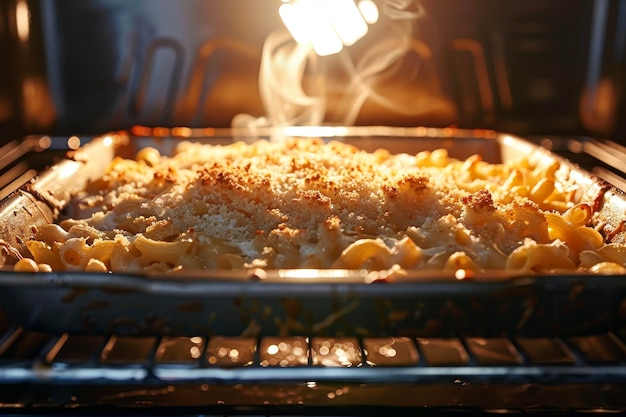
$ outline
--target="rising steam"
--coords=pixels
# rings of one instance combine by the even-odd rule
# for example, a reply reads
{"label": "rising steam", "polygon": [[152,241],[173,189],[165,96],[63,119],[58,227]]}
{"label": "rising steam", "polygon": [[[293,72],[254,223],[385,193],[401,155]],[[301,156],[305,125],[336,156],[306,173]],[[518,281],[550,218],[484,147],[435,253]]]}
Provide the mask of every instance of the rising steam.
{"label": "rising steam", "polygon": [[[344,49],[337,54],[325,57],[318,56],[310,45],[297,43],[287,30],[278,30],[269,35],[264,44],[259,75],[259,88],[266,116],[259,118],[243,114],[235,116],[231,125],[236,128],[247,128],[252,134],[256,128],[294,126],[312,126],[330,123],[347,126],[354,124],[365,101],[369,99],[394,112],[409,115],[415,111],[376,91],[376,85],[395,74],[402,60],[410,49],[417,22],[428,17],[422,6],[416,0],[382,0],[379,7],[381,11],[376,33],[371,33],[366,47],[360,47],[358,54]],[[339,99],[333,120],[327,120],[328,100],[329,92]],[[331,72],[335,75],[339,72],[343,73],[342,83],[330,77]]]}

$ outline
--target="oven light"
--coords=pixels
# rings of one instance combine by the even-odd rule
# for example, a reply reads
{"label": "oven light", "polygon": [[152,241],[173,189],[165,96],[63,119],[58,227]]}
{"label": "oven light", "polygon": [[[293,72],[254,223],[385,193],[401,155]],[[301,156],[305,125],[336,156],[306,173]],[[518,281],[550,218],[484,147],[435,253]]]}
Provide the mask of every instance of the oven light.
{"label": "oven light", "polygon": [[16,28],[19,39],[24,42],[28,41],[30,34],[30,12],[26,0],[21,0],[16,4],[15,15]]}
{"label": "oven light", "polygon": [[368,33],[368,28],[367,24],[361,15],[354,1],[350,0],[319,0],[325,10],[330,21],[337,34],[345,46],[351,46]]}
{"label": "oven light", "polygon": [[311,45],[317,54],[321,56],[329,55],[337,53],[343,48],[342,42],[334,30],[330,21],[325,14],[325,12],[320,2],[316,0],[298,0],[292,3],[286,3],[282,5],[279,10],[280,15],[287,28],[297,42],[303,45]]}
{"label": "oven light", "polygon": [[373,24],[377,22],[379,17],[379,12],[377,6],[373,0],[361,0],[358,4],[359,11],[365,20],[368,24]]}
{"label": "oven light", "polygon": [[378,18],[378,11],[373,1],[369,0],[361,0],[358,5],[352,0],[295,0],[286,2],[280,6],[279,11],[282,20],[294,39],[301,45],[310,45],[318,55],[322,56],[334,54],[340,52],[344,46],[351,46],[367,34],[368,30],[368,23],[375,23]]}

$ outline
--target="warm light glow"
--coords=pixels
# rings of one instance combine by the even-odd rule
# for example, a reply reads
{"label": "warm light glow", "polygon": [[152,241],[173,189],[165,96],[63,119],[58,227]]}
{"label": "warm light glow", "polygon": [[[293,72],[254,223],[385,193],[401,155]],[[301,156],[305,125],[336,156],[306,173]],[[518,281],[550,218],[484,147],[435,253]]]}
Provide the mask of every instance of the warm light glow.
{"label": "warm light glow", "polygon": [[280,6],[279,11],[281,18],[295,41],[301,44],[306,44],[310,42],[310,35],[307,31],[306,25],[300,25],[300,18],[298,14],[298,10],[295,5],[287,3]]}
{"label": "warm light glow", "polygon": [[349,134],[349,130],[347,127],[339,126],[286,126],[284,130],[285,135],[292,136],[322,137],[326,137],[341,136]]}
{"label": "warm light glow", "polygon": [[[70,136],[67,140],[67,147],[71,149],[78,149],[80,146],[80,138],[77,136]],[[106,137],[105,139],[105,144],[108,145],[108,143],[106,143]]]}
{"label": "warm light glow", "polygon": [[192,358],[196,359],[200,357],[201,353],[200,349],[196,346],[192,346],[190,349],[190,354]]}
{"label": "warm light glow", "polygon": [[[311,45],[317,54],[321,56],[335,54],[342,50],[344,45],[351,46],[364,36],[368,30],[367,22],[375,22],[378,18],[378,11],[375,4],[371,1],[357,7],[353,0],[295,0],[291,2],[284,2],[279,9],[279,13],[285,25],[295,40],[301,45]],[[362,15],[364,9],[367,15]]]}
{"label": "warm light glow", "polygon": [[16,19],[16,26],[17,34],[20,40],[24,42],[28,41],[30,32],[30,14],[26,0],[20,0],[16,5],[15,13]]}
{"label": "warm light glow", "polygon": [[37,144],[39,148],[43,150],[47,149],[52,145],[52,141],[50,137],[48,136],[43,136],[40,138],[39,139]]}
{"label": "warm light glow", "polygon": [[385,345],[380,347],[379,352],[380,355],[390,358],[395,357],[397,353],[395,349],[391,346],[389,345]]}
{"label": "warm light glow", "polygon": [[373,0],[362,0],[358,2],[358,7],[363,17],[368,24],[373,24],[377,22],[379,18],[379,12],[377,7]]}
{"label": "warm light glow", "polygon": [[[106,136],[102,139],[104,144],[104,145],[108,147],[108,146],[112,146],[114,142],[112,137],[110,136]],[[78,141],[78,143],[77,147],[80,146],[80,140],[78,137],[74,136],[70,139],[71,141],[73,137],[74,139]]]}
{"label": "warm light glow", "polygon": [[[334,125],[349,126],[354,125],[364,104],[371,101],[397,114],[416,115],[423,112],[426,104],[410,109],[378,88],[381,81],[389,79],[389,70],[395,72],[403,66],[398,65],[411,50],[416,49],[425,61],[430,52],[425,43],[416,42],[412,35],[419,21],[430,19],[417,0],[283,0],[275,6],[285,26],[270,33],[264,43],[259,72],[259,90],[265,112],[262,116],[238,114],[233,117],[230,126],[241,132],[242,139],[247,140],[259,134],[259,129],[278,128],[271,133],[270,140],[278,142],[291,134],[281,130],[287,126],[325,126],[326,116],[332,115],[332,120],[327,120]],[[333,73],[344,72],[349,75],[349,81],[340,86],[337,78],[328,76],[329,67],[325,59],[318,59],[316,55],[325,55],[340,52],[364,36],[370,37],[366,46],[350,53],[342,53],[338,60],[333,60]],[[368,34],[369,25],[386,23],[389,30],[382,29],[375,34]],[[331,97],[338,102],[336,115],[332,113]],[[335,71],[334,64],[342,67]],[[422,72],[417,67],[413,73]]]}
{"label": "warm light glow", "polygon": [[455,271],[455,278],[460,281],[467,279],[472,279],[474,276],[474,272],[471,270],[459,269]]}
{"label": "warm light glow", "polygon": [[367,24],[361,15],[356,5],[353,0],[320,0],[321,3],[329,19],[337,34],[345,46],[351,46],[368,33]]}
{"label": "warm light glow", "polygon": [[295,2],[282,4],[279,9],[279,13],[287,28],[298,43],[305,45],[310,44],[318,55],[322,56],[329,55],[339,52],[343,47],[342,43],[325,14],[325,12],[318,0],[299,0]]}
{"label": "warm light glow", "polygon": [[172,129],[172,135],[178,137],[189,137],[192,135],[192,131],[190,128],[186,127],[176,127]]}
{"label": "warm light glow", "polygon": [[79,165],[74,163],[69,163],[67,164],[61,164],[57,167],[59,167],[58,174],[60,179],[69,178],[73,176],[77,172]]}

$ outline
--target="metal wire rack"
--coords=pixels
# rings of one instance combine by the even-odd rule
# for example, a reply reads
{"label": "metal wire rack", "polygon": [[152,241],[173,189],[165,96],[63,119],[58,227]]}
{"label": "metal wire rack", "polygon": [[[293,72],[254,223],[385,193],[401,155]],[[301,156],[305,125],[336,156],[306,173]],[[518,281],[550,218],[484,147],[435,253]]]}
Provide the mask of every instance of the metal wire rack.
{"label": "metal wire rack", "polygon": [[119,335],[78,335],[41,333],[12,325],[4,320],[0,345],[0,410],[23,410],[30,407],[46,411],[101,408],[171,407],[216,409],[222,414],[239,414],[253,410],[263,414],[318,410],[332,411],[335,416],[349,413],[370,414],[384,406],[397,410],[430,408],[498,412],[535,412],[539,410],[555,412],[618,412],[626,410],[626,331],[569,338],[521,338],[509,337],[487,338],[390,338],[312,338],[301,336],[267,337],[154,337]]}

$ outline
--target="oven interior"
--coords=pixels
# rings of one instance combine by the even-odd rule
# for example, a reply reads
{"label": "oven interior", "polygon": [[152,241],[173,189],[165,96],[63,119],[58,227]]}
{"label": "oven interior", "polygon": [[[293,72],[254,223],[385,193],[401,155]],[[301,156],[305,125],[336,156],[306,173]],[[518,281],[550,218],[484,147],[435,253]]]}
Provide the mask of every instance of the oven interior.
{"label": "oven interior", "polygon": [[[353,123],[367,125],[394,125],[493,129],[521,135],[590,135],[620,141],[626,130],[621,114],[624,110],[624,42],[626,6],[622,0],[594,0],[573,3],[563,0],[547,3],[540,1],[412,1],[386,2],[377,0],[380,18],[357,43],[317,63],[310,60],[307,71],[316,65],[323,65],[329,104],[324,122],[337,123],[340,111],[338,93],[349,86],[350,75],[366,76],[371,92]],[[112,0],[68,1],[6,0],[0,7],[0,46],[5,64],[0,69],[0,126],[3,137],[17,138],[27,134],[88,134],[142,125],[153,126],[228,127],[237,114],[245,113],[258,117],[265,113],[259,86],[260,63],[269,35],[286,31],[278,12],[282,0],[266,0],[252,4],[244,0],[222,1],[187,0],[182,4],[166,0],[123,2]],[[393,71],[377,78],[370,75],[380,68],[370,67],[363,57],[381,43],[403,57],[393,64]],[[412,16],[383,20],[390,10],[412,12]],[[399,38],[407,42],[403,49],[393,50]],[[405,19],[411,20],[411,27],[400,31]],[[368,59],[386,58],[385,51]],[[347,56],[357,69],[344,63]]]}
{"label": "oven interior", "polygon": [[[390,409],[400,413],[561,413],[623,412],[626,408],[626,334],[623,329],[583,336],[527,338],[509,334],[483,338],[460,334],[445,338],[281,337],[236,338],[217,335],[159,336],[52,334],[17,325],[0,315],[0,405],[9,412],[48,413],[145,412],[234,415],[375,415]],[[0,187],[3,199],[79,143],[97,134],[142,125],[154,127],[230,127],[236,115],[264,116],[265,108],[258,81],[263,49],[269,35],[283,27],[277,11],[282,1],[222,1],[10,0],[0,3],[0,88]],[[624,190],[626,119],[619,116],[625,112],[626,0],[559,1],[426,1],[405,3],[422,14],[412,31],[410,47],[396,77],[385,78],[376,87],[409,111],[403,112],[372,99],[364,101],[354,125],[424,126],[498,130],[519,134],[569,159]],[[344,121],[335,89],[347,81],[338,63],[328,59],[328,102],[324,122]],[[349,54],[364,53],[390,30],[372,26],[363,46],[355,45]]]}

